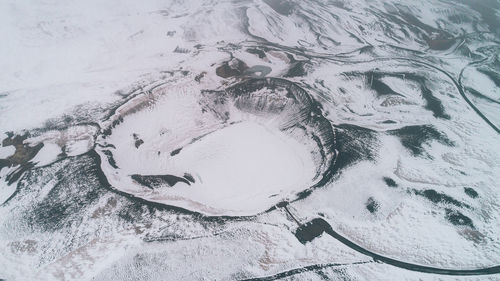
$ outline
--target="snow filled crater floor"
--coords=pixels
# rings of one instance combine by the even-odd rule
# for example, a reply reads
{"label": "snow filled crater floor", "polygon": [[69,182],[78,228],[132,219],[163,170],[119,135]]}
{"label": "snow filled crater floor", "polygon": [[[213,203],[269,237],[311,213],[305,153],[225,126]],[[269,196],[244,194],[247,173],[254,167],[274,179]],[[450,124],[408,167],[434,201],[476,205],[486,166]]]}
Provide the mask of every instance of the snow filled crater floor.
{"label": "snow filled crater floor", "polygon": [[[173,186],[173,191],[169,190],[152,195],[144,195],[155,201],[179,206],[209,214],[254,214],[265,210],[284,197],[308,186],[315,175],[314,164],[307,149],[297,142],[278,132],[274,132],[264,126],[254,122],[247,121],[229,126],[205,137],[191,146],[187,147],[167,165],[166,170],[171,164],[173,170],[185,171],[187,180]],[[188,174],[194,178],[190,184]],[[143,166],[136,162],[135,168]],[[175,201],[187,201],[187,204]],[[168,183],[162,187],[169,187]],[[155,163],[161,167],[160,162]]]}

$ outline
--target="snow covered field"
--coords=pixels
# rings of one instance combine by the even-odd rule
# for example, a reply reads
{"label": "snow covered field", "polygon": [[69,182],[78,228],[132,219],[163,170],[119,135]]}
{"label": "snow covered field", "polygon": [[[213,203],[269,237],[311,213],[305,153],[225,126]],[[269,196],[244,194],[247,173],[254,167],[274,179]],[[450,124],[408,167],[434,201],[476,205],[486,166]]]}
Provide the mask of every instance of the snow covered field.
{"label": "snow covered field", "polygon": [[0,280],[500,280],[500,4],[496,1],[343,1],[244,0],[240,1],[72,1],[44,0],[28,2],[6,0],[0,2],[0,258]]}

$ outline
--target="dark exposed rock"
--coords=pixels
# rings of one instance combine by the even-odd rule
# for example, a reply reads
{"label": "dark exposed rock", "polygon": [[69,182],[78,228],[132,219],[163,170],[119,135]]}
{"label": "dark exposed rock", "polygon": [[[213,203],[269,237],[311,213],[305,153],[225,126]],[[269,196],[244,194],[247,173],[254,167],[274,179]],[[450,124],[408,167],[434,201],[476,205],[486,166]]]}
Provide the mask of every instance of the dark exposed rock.
{"label": "dark exposed rock", "polygon": [[376,156],[376,150],[379,145],[379,141],[377,137],[377,133],[375,131],[359,126],[348,124],[340,124],[336,126],[336,146],[339,153],[336,162],[336,166],[335,170],[337,171],[363,160],[374,161]]}
{"label": "dark exposed rock", "polygon": [[424,38],[429,46],[430,49],[435,50],[446,50],[453,46],[456,42],[456,39],[452,37],[448,34],[442,33],[437,33],[436,35],[432,35],[428,37]]}
{"label": "dark exposed rock", "polygon": [[191,51],[188,49],[179,47],[178,45],[174,50],[173,52],[176,53],[188,53]]}
{"label": "dark exposed rock", "polygon": [[184,176],[184,178],[193,183],[195,183],[195,179],[194,178],[191,174],[187,173],[185,173]]}
{"label": "dark exposed rock", "polygon": [[30,187],[33,182],[39,182],[42,176],[53,178],[57,183],[51,188],[46,197],[38,201],[33,201],[33,205],[26,212],[24,218],[26,223],[41,230],[48,231],[54,231],[59,230],[64,227],[68,227],[80,224],[84,217],[89,216],[89,212],[81,211],[88,207],[90,209],[97,205],[100,198],[105,194],[109,192],[100,185],[97,176],[99,172],[98,164],[94,161],[86,154],[72,158],[69,158],[54,166],[55,169],[31,169],[27,171],[24,178],[19,183],[18,189],[21,191],[17,198],[22,198],[31,192]]}
{"label": "dark exposed rock", "polygon": [[136,148],[138,148],[145,142],[141,139],[137,139],[139,140],[136,140],[134,144]]}
{"label": "dark exposed rock", "polygon": [[430,83],[427,78],[421,75],[410,72],[392,72],[370,71],[365,73],[353,71],[355,72],[348,72],[342,73],[347,77],[358,77],[364,74],[366,80],[367,86],[374,90],[377,94],[377,96],[392,95],[403,97],[406,95],[397,92],[392,89],[381,80],[385,77],[402,78],[412,81],[420,85],[420,90],[425,103],[424,108],[432,112],[434,117],[448,120],[450,117],[446,112],[444,107],[440,99],[436,97],[432,90]]}
{"label": "dark exposed rock", "polygon": [[183,148],[179,148],[174,150],[172,151],[171,151],[170,155],[173,156],[177,155],[182,149]]}
{"label": "dark exposed rock", "polygon": [[478,197],[478,193],[472,188],[468,187],[464,187],[464,191],[468,196],[472,198],[476,198]]}
{"label": "dark exposed rock", "polygon": [[266,55],[265,51],[260,49],[254,48],[249,48],[245,50],[249,53],[251,53],[256,55],[261,59],[266,57]]}
{"label": "dark exposed rock", "polygon": [[428,189],[426,190],[421,191],[419,190],[415,190],[414,193],[419,196],[422,196],[434,203],[441,203],[450,204],[454,205],[458,207],[471,207],[466,204],[459,201],[443,193],[439,193],[436,191],[432,189]]}
{"label": "dark exposed rock", "polygon": [[172,187],[173,186],[179,182],[181,182],[185,183],[189,185],[192,184],[187,179],[180,177],[179,177],[172,175],[143,175],[133,174],[135,175],[131,175],[131,178],[138,183],[151,189],[153,189],[166,186]]}
{"label": "dark exposed rock", "polygon": [[376,92],[378,96],[392,95],[403,96],[391,89],[388,85],[384,83],[380,80],[376,78],[371,77],[371,78],[369,81],[371,88],[376,91]]}
{"label": "dark exposed rock", "polygon": [[105,155],[108,161],[108,162],[113,168],[118,169],[118,165],[117,167],[116,162],[114,159],[112,152],[109,150],[102,150],[102,151]]}
{"label": "dark exposed rock", "polygon": [[375,201],[376,200],[372,197],[369,197],[365,205],[366,205],[367,210],[371,213],[375,213],[379,208],[379,203]]}
{"label": "dark exposed rock", "polygon": [[459,212],[460,211],[450,209],[446,209],[446,216],[445,216],[448,221],[454,225],[463,226],[467,226],[471,228],[475,228],[472,220],[468,217]]}
{"label": "dark exposed rock", "polygon": [[[23,135],[11,135],[6,138],[2,141],[2,146],[14,146],[15,150],[13,155],[9,156],[5,159],[0,159],[0,170],[5,167],[9,167],[22,165],[26,165],[32,159],[33,159],[43,146],[44,146],[42,142],[34,146],[22,143],[29,137],[28,133]],[[18,177],[13,176],[17,179]],[[25,170],[24,168],[20,170]]]}
{"label": "dark exposed rock", "polygon": [[234,58],[231,60],[223,63],[223,64],[216,68],[216,74],[219,76],[223,78],[227,78],[242,75],[249,67],[242,61],[238,59]]}
{"label": "dark exposed rock", "polygon": [[445,119],[450,119],[449,115],[445,113],[444,107],[439,99],[434,96],[432,92],[428,87],[423,84],[422,83],[421,89],[422,93],[422,97],[425,99],[426,103],[425,108],[433,112],[434,117]]}
{"label": "dark exposed rock", "polygon": [[200,82],[202,78],[206,75],[206,74],[205,70],[204,72],[202,72],[196,76],[194,77],[196,78],[194,78],[196,82]]}
{"label": "dark exposed rock", "polygon": [[285,77],[302,77],[306,75],[307,75],[307,73],[305,67],[306,62],[302,61],[299,61],[292,64],[292,65],[284,76]]}
{"label": "dark exposed rock", "polygon": [[388,177],[384,177],[383,179],[385,182],[387,186],[392,187],[397,187],[398,185],[393,179]]}
{"label": "dark exposed rock", "polygon": [[399,137],[403,146],[409,150],[414,156],[422,155],[424,151],[423,144],[433,140],[448,146],[454,146],[453,142],[447,138],[445,134],[436,130],[433,126],[429,125],[416,125],[412,126],[407,126],[399,129],[387,131],[391,134]]}
{"label": "dark exposed rock", "polygon": [[137,134],[134,133],[133,136],[134,140],[134,144],[136,148],[139,148],[144,142],[144,140],[140,139]]}
{"label": "dark exposed rock", "polygon": [[398,123],[392,120],[386,120],[381,123],[386,124],[395,124]]}

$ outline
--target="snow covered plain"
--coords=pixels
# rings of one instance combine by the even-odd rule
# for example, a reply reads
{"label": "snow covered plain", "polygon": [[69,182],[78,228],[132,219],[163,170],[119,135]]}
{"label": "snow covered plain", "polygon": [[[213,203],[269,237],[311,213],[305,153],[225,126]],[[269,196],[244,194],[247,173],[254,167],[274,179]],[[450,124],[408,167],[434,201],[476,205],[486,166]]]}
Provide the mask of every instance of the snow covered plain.
{"label": "snow covered plain", "polygon": [[475,280],[500,280],[500,263],[500,106],[500,3],[493,1],[330,1],[80,1],[40,1],[29,3],[8,0],[0,2],[0,139],[0,280]]}

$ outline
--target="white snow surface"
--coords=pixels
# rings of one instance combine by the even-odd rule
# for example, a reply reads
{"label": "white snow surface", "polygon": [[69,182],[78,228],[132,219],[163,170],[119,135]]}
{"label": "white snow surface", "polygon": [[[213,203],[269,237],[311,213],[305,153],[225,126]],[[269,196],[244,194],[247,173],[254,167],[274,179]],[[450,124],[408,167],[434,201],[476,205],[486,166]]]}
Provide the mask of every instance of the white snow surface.
{"label": "white snow surface", "polygon": [[[17,149],[1,145],[8,132],[16,135],[31,134],[22,144],[32,146],[43,143],[43,148],[23,165],[0,167],[0,280],[239,280],[263,277],[325,264],[341,264],[318,270],[300,270],[282,280],[500,280],[500,275],[457,277],[415,272],[376,262],[324,233],[304,245],[294,235],[298,225],[283,208],[264,212],[282,200],[290,200],[289,210],[301,224],[320,217],[346,238],[376,253],[410,263],[453,269],[470,269],[500,265],[500,137],[464,100],[455,84],[463,68],[463,88],[469,87],[498,102],[499,87],[476,67],[499,61],[498,35],[478,11],[463,3],[444,1],[295,1],[289,16],[280,14],[264,1],[143,1],[121,0],[97,1],[55,0],[29,1],[3,0],[0,4],[0,160],[9,159]],[[270,77],[285,77],[303,87],[321,106],[322,112],[340,133],[349,131],[340,125],[347,124],[368,129],[378,140],[368,146],[375,151],[373,159],[356,162],[337,173],[329,183],[296,202],[297,194],[316,183],[317,152],[314,143],[304,134],[279,130],[284,118],[245,113],[229,106],[231,121],[224,123],[214,114],[202,114],[202,90],[222,90],[243,79],[239,77],[223,78],[216,75],[216,67],[235,57],[249,66],[271,67]],[[450,146],[433,139],[422,143],[424,154],[416,157],[392,131],[408,126],[429,125],[446,135],[454,145]],[[131,175],[174,175],[182,178],[187,172],[196,182],[150,189],[132,180]],[[431,50],[422,35],[430,28],[446,30],[456,41],[448,50]],[[450,118],[436,117],[418,84],[400,73],[410,73],[423,78]],[[371,87],[370,77],[362,74],[379,71],[392,74],[380,80],[401,95],[378,95]],[[498,127],[498,105],[466,92],[466,96]],[[474,227],[452,224],[446,219],[448,210],[459,210],[473,221]],[[428,190],[448,195],[463,206],[443,201],[435,203],[417,193]],[[299,62],[304,61],[304,75],[286,75]],[[9,186],[5,179],[25,167],[31,167]],[[366,206],[371,197],[378,203],[378,210],[371,214]],[[113,168],[103,150],[111,151],[118,168]],[[255,48],[266,51],[265,58],[247,51]],[[471,187],[479,195],[474,199],[463,191]],[[395,180],[398,187],[387,187],[385,177]],[[134,134],[145,142],[136,148]],[[103,138],[105,129],[112,127],[112,134]],[[401,10],[415,16],[414,20],[402,15]],[[192,211],[187,213],[168,207],[173,206]],[[232,219],[218,216],[252,216]]]}

